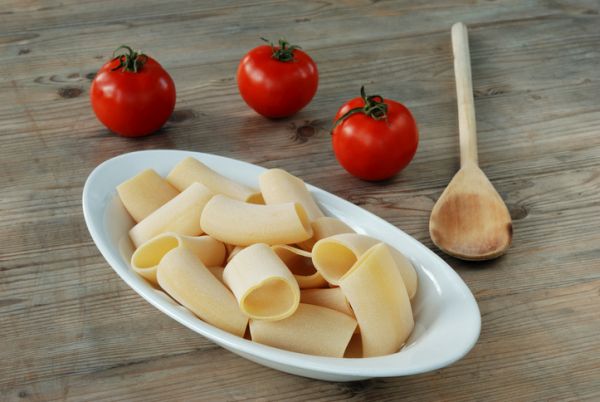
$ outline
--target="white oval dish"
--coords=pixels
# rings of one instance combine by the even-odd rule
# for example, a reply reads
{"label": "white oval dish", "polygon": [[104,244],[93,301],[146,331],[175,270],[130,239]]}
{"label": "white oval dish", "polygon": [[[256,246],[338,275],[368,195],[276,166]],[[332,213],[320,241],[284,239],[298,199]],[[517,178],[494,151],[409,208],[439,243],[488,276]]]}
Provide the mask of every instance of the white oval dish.
{"label": "white oval dish", "polygon": [[124,154],[104,162],[93,170],[87,179],[83,191],[83,210],[86,223],[93,240],[106,260],[121,278],[136,292],[154,306],[180,323],[230,351],[262,365],[293,374],[329,381],[350,381],[378,377],[406,376],[442,368],[462,358],[475,344],[479,336],[481,321],[478,306],[470,290],[450,266],[424,245],[389,223],[361,208],[325,191],[309,185],[311,192],[326,214],[339,218],[356,230],[386,242],[406,255],[412,262],[418,272],[419,288],[413,304],[416,326],[405,347],[396,354],[372,358],[346,359],[304,355],[259,344],[233,335],[207,324],[173,301],[164,293],[155,289],[131,269],[128,258],[133,250],[127,238],[127,232],[133,223],[115,194],[117,185],[145,169],[150,168],[165,176],[176,163],[189,155],[196,158],[223,175],[250,186],[258,188],[258,176],[264,168],[234,159],[203,153],[168,150],[152,150]]}

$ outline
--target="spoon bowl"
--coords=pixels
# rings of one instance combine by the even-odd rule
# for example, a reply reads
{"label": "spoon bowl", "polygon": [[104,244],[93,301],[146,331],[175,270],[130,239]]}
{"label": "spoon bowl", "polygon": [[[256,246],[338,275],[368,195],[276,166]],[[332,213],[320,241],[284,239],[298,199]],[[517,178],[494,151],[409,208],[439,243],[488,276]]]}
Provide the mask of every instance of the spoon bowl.
{"label": "spoon bowl", "polygon": [[484,260],[494,258],[503,254],[509,248],[512,238],[512,224],[509,211],[498,193],[480,168],[474,164],[469,164],[458,171],[433,208],[429,225],[431,238],[436,246],[448,254],[466,260]]}

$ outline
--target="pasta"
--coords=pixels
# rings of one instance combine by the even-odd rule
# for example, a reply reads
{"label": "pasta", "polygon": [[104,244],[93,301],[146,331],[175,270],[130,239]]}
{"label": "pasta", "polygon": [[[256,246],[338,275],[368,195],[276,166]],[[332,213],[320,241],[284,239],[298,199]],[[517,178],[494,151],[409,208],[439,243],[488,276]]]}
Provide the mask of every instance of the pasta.
{"label": "pasta", "polygon": [[193,183],[192,185],[149,215],[145,219],[138,223],[130,230],[129,235],[135,246],[137,247],[159,234],[169,231],[184,235],[194,236],[202,234],[200,223],[200,216],[203,208],[213,195],[207,188],[198,183]]}
{"label": "pasta", "polygon": [[226,284],[224,283],[223,274],[224,268],[219,266],[210,267],[209,265],[208,269],[221,283]]}
{"label": "pasta", "polygon": [[225,246],[220,242],[208,236],[200,236],[196,237],[181,235],[172,232],[168,232],[159,235],[149,240],[136,249],[131,258],[131,267],[142,276],[154,284],[157,284],[156,273],[158,265],[163,256],[171,250],[178,247],[184,247],[189,250],[201,260],[203,264],[209,267],[222,265],[225,261]]}
{"label": "pasta", "polygon": [[307,304],[300,304],[293,315],[285,319],[277,321],[250,320],[249,324],[251,336],[253,341],[271,346],[296,352],[321,356],[338,357],[342,358],[356,327],[356,321],[347,315],[334,310],[319,306]]}
{"label": "pasta", "polygon": [[293,275],[268,245],[259,243],[248,247],[236,254],[226,266],[223,275],[224,281],[232,291],[238,301],[240,308],[248,317],[263,320],[280,320],[292,315],[298,306],[300,297],[300,291]]}
{"label": "pasta", "polygon": [[221,329],[241,337],[245,332],[248,321],[247,317],[240,311],[236,300],[229,290],[214,276],[190,250],[182,247],[178,247],[168,252],[160,261],[157,271],[157,282],[171,297],[205,321]]}
{"label": "pasta", "polygon": [[[340,279],[356,262],[362,254],[366,252],[369,248],[381,242],[378,240],[364,235],[352,233],[335,235],[321,240],[314,245],[312,254],[315,267],[328,282],[336,286]],[[413,266],[403,255],[394,248],[390,247],[390,251],[395,262],[396,266],[402,277],[410,298],[415,296],[417,288],[417,276]]]}
{"label": "pasta", "polygon": [[294,203],[267,205],[256,205],[232,199],[222,195],[216,195],[208,202],[201,215],[200,224],[203,231],[224,243],[245,246],[257,243],[266,243],[270,245],[295,243],[306,240],[312,236],[312,229],[303,208],[300,204]]}
{"label": "pasta", "polygon": [[311,253],[294,247],[283,245],[272,246],[272,248],[275,252],[293,274],[301,289],[322,287],[327,285],[327,283],[320,273],[317,272],[312,262]]}
{"label": "pasta", "polygon": [[247,202],[262,204],[263,202],[262,195],[254,189],[231,180],[221,175],[194,158],[189,157],[184,159],[173,168],[167,177],[167,181],[176,188],[182,191],[189,187],[192,183],[197,182],[202,184],[216,194],[223,194],[231,198]]}
{"label": "pasta", "polygon": [[405,342],[414,327],[414,322],[409,298],[401,276],[396,266],[388,247],[384,243],[379,243],[365,252],[352,268],[339,280],[339,286],[351,305],[359,325],[361,335],[363,357],[371,357],[384,355],[397,352]]}
{"label": "pasta", "polygon": [[354,314],[346,298],[339,287],[333,287],[335,288],[315,289],[302,289],[300,295],[300,302],[302,303],[322,306],[341,312],[354,318]]}
{"label": "pasta", "polygon": [[361,336],[359,331],[355,331],[355,332],[349,342],[344,354],[344,358],[361,358],[363,357]]}
{"label": "pasta", "polygon": [[313,235],[310,239],[298,244],[299,247],[305,250],[311,251],[315,243],[320,240],[337,234],[348,233],[354,233],[354,230],[340,220],[336,218],[324,216],[316,219],[311,222],[311,224],[313,231]]}
{"label": "pasta", "polygon": [[237,253],[245,248],[244,246],[234,246],[229,252],[227,258],[227,262],[229,262]]}
{"label": "pasta", "polygon": [[259,184],[264,200],[267,205],[291,202],[296,202],[302,205],[311,221],[323,216],[322,212],[316,204],[305,184],[302,180],[281,169],[271,169],[266,171],[259,176]]}
{"label": "pasta", "polygon": [[179,192],[153,170],[147,169],[130,179],[120,184],[117,188],[117,192],[121,201],[133,219],[137,222],[142,220],[154,211],[176,196]]}
{"label": "pasta", "polygon": [[402,253],[372,237],[355,233],[351,227],[337,218],[325,216],[302,180],[280,169],[267,170],[259,176],[260,192],[222,176],[194,158],[186,158],[176,165],[165,180],[153,170],[146,170],[119,185],[117,191],[124,207],[134,220],[127,219],[124,228],[133,226],[119,244],[134,271],[144,278],[161,294],[167,294],[178,303],[177,308],[188,311],[215,327],[256,342],[296,352],[328,357],[347,358],[373,357],[398,352],[410,335],[415,324],[410,301],[417,292],[417,274],[411,263]]}
{"label": "pasta", "polygon": [[227,252],[227,254],[230,255],[230,254],[237,246],[225,243],[224,242]]}

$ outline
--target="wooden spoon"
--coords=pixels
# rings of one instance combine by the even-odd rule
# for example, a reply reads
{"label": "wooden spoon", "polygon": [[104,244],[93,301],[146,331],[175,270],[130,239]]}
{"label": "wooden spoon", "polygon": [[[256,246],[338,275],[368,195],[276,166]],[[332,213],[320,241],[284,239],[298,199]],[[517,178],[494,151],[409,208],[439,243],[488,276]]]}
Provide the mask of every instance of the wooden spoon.
{"label": "wooden spoon", "polygon": [[475,111],[471,78],[471,71],[467,27],[462,23],[456,23],[452,28],[452,39],[458,107],[461,167],[433,207],[429,223],[430,235],[434,243],[443,251],[455,257],[467,260],[484,260],[498,257],[506,251],[512,241],[512,226],[510,214],[502,199],[484,173],[478,166]]}

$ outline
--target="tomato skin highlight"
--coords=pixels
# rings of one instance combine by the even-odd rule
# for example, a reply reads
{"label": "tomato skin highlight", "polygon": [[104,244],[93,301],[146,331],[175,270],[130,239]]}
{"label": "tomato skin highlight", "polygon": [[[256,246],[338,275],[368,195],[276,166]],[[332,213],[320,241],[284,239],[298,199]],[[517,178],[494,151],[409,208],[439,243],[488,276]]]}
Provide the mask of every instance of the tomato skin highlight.
{"label": "tomato skin highlight", "polygon": [[318,85],[318,72],[316,64],[308,54],[299,49],[294,49],[294,60],[285,62],[272,58],[273,50],[270,45],[262,45],[253,49],[242,58],[237,71],[237,81],[240,94],[246,103],[259,114],[269,118],[278,118],[290,116],[298,112],[310,102],[316,93]]}
{"label": "tomato skin highlight", "polygon": [[156,60],[148,57],[139,72],[112,70],[119,65],[119,60],[112,60],[103,65],[95,76],[90,89],[90,98],[94,112],[99,120],[109,129],[120,136],[129,137],[136,137],[143,136],[153,133],[163,126],[173,112],[176,101],[176,92],[175,85],[171,77]]}
{"label": "tomato skin highlight", "polygon": [[[377,120],[363,113],[357,113],[347,117],[334,128],[332,134],[332,142],[335,155],[338,161],[350,174],[364,180],[373,181],[385,180],[393,176],[408,165],[415,155],[418,145],[418,131],[416,123],[410,111],[401,103],[385,98],[383,103],[387,104],[387,119]],[[337,112],[334,121],[337,121],[351,109],[364,107],[365,103],[361,97],[357,97],[344,104]]]}

